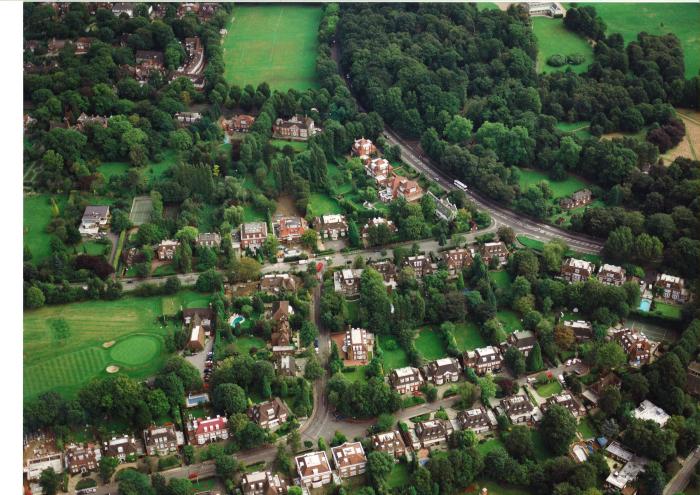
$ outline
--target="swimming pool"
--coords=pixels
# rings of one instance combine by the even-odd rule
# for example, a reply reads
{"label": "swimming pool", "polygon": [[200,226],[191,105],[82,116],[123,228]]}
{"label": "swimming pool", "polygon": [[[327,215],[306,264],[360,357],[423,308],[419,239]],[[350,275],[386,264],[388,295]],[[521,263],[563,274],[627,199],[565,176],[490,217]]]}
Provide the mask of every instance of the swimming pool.
{"label": "swimming pool", "polygon": [[229,320],[231,328],[234,328],[241,324],[245,321],[245,318],[241,315],[237,314],[233,314]]}
{"label": "swimming pool", "polygon": [[646,312],[650,311],[651,302],[653,302],[649,299],[642,299],[639,305],[639,310]]}

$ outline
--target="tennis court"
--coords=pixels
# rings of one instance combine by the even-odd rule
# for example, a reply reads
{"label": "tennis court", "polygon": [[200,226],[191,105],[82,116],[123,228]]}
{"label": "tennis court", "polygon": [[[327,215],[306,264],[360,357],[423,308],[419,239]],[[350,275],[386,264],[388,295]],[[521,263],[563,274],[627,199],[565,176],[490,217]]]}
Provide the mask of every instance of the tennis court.
{"label": "tennis court", "polygon": [[132,224],[139,226],[149,221],[153,210],[153,204],[151,198],[147,196],[136,196],[133,200],[129,218]]}

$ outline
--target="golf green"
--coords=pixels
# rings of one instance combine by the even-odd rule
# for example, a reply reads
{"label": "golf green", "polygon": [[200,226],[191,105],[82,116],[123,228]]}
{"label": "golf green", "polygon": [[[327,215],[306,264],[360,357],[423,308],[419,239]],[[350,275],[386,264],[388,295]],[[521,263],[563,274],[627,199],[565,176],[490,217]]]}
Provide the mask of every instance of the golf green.
{"label": "golf green", "polygon": [[146,335],[134,335],[120,341],[110,349],[110,356],[112,360],[118,363],[130,366],[145,364],[155,357],[160,353],[161,341],[158,337]]}

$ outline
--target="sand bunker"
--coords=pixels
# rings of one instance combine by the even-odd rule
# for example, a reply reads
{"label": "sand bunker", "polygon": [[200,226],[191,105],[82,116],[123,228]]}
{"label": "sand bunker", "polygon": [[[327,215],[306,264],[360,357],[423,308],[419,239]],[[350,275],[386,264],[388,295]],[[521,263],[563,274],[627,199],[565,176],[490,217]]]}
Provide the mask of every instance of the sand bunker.
{"label": "sand bunker", "polygon": [[114,365],[111,365],[106,368],[107,373],[114,373],[118,372],[120,368],[119,367]]}
{"label": "sand bunker", "polygon": [[113,340],[111,341],[109,341],[102,344],[102,347],[106,349],[112,347],[115,343],[115,341]]}

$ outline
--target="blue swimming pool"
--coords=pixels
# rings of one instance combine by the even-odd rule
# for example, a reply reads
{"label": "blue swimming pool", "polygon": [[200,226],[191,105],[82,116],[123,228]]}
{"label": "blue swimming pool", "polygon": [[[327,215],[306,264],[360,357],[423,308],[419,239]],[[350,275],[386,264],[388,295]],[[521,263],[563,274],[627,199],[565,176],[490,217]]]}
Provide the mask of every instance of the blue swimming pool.
{"label": "blue swimming pool", "polygon": [[652,300],[648,299],[642,299],[639,305],[639,310],[646,312],[650,310]]}
{"label": "blue swimming pool", "polygon": [[242,324],[245,320],[245,318],[241,315],[235,315],[231,317],[230,322],[230,326],[235,329],[238,325]]}

